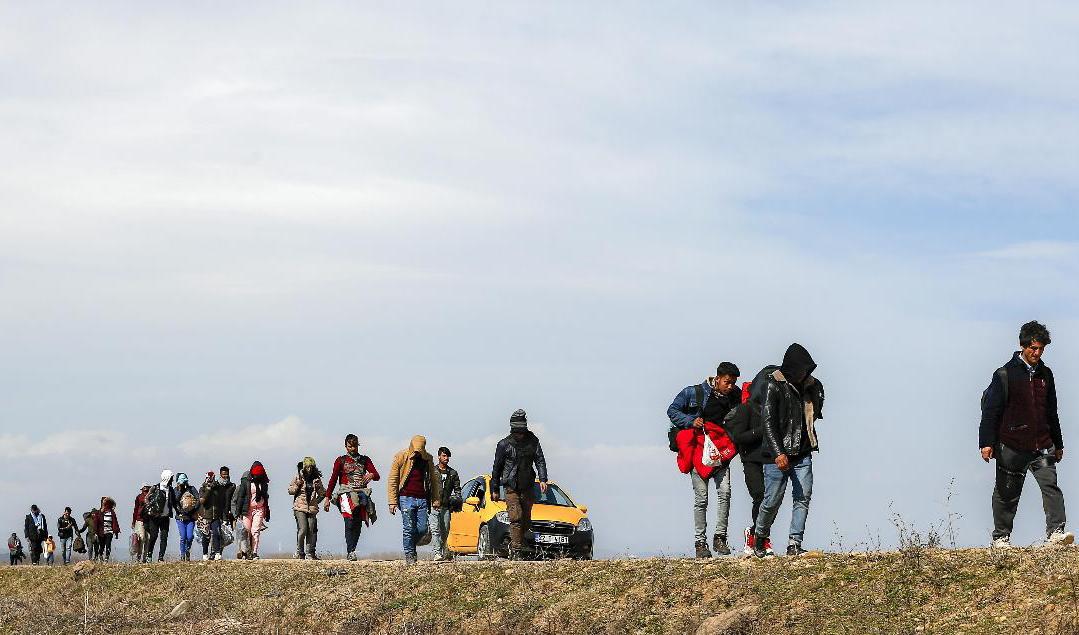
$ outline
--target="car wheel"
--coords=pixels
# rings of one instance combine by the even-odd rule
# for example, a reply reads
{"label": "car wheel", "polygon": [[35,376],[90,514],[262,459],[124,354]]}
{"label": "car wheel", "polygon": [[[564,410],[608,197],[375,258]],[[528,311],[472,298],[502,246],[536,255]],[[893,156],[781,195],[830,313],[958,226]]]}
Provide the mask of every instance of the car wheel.
{"label": "car wheel", "polygon": [[573,559],[580,560],[593,560],[593,546],[589,545],[587,552],[580,553],[573,556]]}
{"label": "car wheel", "polygon": [[485,524],[480,527],[477,545],[477,557],[481,560],[493,560],[495,557],[491,543],[489,526]]}

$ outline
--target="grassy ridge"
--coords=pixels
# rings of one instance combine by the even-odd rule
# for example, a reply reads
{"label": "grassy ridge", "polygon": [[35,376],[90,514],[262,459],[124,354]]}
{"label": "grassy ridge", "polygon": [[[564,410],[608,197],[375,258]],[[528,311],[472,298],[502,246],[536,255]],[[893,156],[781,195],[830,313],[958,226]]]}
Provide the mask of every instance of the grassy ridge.
{"label": "grassy ridge", "polygon": [[[135,632],[224,633],[278,632],[283,633],[694,633],[710,618],[741,607],[749,616],[723,633],[1079,633],[1079,548],[1010,551],[913,549],[902,553],[856,554],[761,561],[658,559],[585,562],[420,564],[269,561],[100,566],[77,580],[71,568],[0,568],[0,631],[11,633],[130,633]],[[168,614],[185,598],[187,608],[171,619]]]}

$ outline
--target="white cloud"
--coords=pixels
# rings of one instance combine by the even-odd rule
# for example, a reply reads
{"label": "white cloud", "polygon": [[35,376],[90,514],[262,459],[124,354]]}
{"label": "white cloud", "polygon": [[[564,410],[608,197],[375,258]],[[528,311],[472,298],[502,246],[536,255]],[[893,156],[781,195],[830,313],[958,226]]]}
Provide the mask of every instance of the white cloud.
{"label": "white cloud", "polygon": [[1007,261],[1052,262],[1075,261],[1079,253],[1079,242],[1053,241],[1029,241],[1008,245],[994,250],[983,252],[979,255],[985,258]]}

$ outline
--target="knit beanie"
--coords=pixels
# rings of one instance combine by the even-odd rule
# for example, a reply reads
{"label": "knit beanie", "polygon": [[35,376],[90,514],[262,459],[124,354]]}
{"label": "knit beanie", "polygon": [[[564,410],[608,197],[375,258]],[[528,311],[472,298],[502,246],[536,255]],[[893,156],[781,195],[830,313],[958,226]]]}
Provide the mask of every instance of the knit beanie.
{"label": "knit beanie", "polygon": [[527,429],[527,417],[526,412],[522,409],[518,409],[510,416],[510,426],[511,430],[523,430]]}

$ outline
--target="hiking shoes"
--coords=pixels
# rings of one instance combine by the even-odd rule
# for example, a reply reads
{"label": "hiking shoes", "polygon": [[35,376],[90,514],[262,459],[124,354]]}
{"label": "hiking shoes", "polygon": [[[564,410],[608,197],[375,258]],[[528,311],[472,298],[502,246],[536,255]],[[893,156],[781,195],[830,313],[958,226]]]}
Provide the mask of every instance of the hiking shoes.
{"label": "hiking shoes", "polygon": [[695,543],[696,558],[700,559],[711,558],[712,556],[711,552],[710,552],[706,542],[700,541]]}
{"label": "hiking shoes", "polygon": [[1068,546],[1073,544],[1075,540],[1074,534],[1070,532],[1066,532],[1061,529],[1054,532],[1047,537],[1047,544],[1051,546]]}
{"label": "hiking shoes", "polygon": [[356,561],[357,557],[355,552],[349,552],[347,555],[347,560],[352,561]]}
{"label": "hiking shoes", "polygon": [[802,548],[800,544],[796,543],[791,543],[793,544],[788,545],[786,555],[789,557],[795,557],[800,556],[808,552]]}
{"label": "hiking shoes", "polygon": [[1014,548],[1010,541],[1010,536],[1003,536],[993,539],[991,544],[992,548],[997,549],[1009,549]]}
{"label": "hiking shoes", "polygon": [[717,534],[713,536],[712,549],[718,555],[730,555],[731,550],[727,543],[726,536]]}

